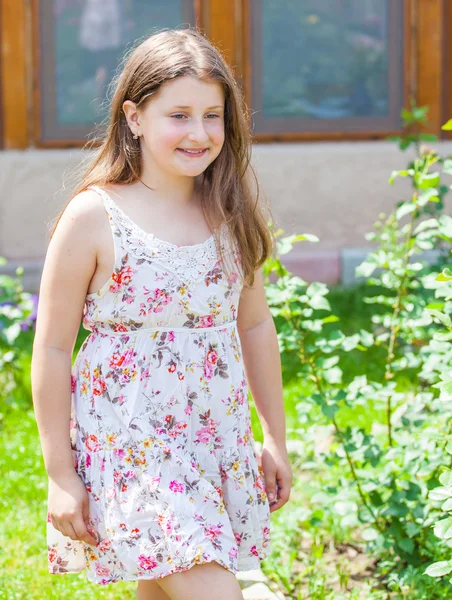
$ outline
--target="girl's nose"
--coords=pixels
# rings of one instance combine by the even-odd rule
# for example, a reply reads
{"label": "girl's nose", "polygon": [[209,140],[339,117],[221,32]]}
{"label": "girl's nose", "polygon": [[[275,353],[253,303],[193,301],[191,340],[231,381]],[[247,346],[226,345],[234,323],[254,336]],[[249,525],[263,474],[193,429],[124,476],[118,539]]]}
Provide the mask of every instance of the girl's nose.
{"label": "girl's nose", "polygon": [[195,141],[199,143],[205,141],[209,139],[209,137],[205,129],[203,121],[198,121],[194,119],[192,122],[190,130],[188,137],[190,140]]}

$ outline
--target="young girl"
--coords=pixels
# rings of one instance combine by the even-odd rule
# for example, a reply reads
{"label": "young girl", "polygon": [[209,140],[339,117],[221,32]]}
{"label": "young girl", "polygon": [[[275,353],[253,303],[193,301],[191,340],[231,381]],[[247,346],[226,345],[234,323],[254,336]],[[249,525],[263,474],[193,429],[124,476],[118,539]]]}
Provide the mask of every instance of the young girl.
{"label": "young girl", "polygon": [[[116,83],[107,134],[81,185],[59,219],[49,245],[42,277],[32,368],[33,398],[49,483],[47,536],[50,574],[86,571],[89,581],[105,585],[122,580],[138,580],[138,600],[211,600],[213,586],[217,600],[242,599],[236,571],[257,568],[270,551],[270,513],[288,502],[293,477],[285,445],[285,423],[278,344],[273,320],[266,301],[260,267],[271,253],[273,237],[249,180],[250,136],[243,99],[231,71],[221,55],[197,30],[166,30],[148,38],[131,53]],[[255,400],[265,436],[261,458],[255,453],[248,400],[248,384]],[[84,327],[91,331],[71,367],[72,354],[82,314]]]}

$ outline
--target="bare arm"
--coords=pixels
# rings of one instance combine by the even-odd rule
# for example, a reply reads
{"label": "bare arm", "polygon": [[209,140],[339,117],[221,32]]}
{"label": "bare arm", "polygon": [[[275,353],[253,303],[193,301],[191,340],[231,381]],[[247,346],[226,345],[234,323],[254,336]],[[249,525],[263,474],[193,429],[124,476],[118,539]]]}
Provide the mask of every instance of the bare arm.
{"label": "bare arm", "polygon": [[244,357],[245,368],[250,389],[258,411],[263,431],[265,436],[274,439],[277,443],[285,444],[286,432],[280,357],[275,325],[266,300],[262,273],[259,269],[256,273],[253,288],[243,288],[238,310],[238,326]]}
{"label": "bare arm", "polygon": [[97,544],[93,531],[89,529],[89,502],[88,491],[74,467],[70,440],[71,378],[72,353],[83,312],[83,308],[89,284],[96,269],[98,253],[97,241],[103,225],[105,232],[106,218],[99,196],[95,192],[86,191],[74,197],[64,212],[49,244],[41,281],[37,320],[32,359],[32,395],[45,466],[49,478],[48,501],[48,511],[52,525],[65,536],[93,545]]}
{"label": "bare arm", "polygon": [[286,448],[286,429],[280,355],[275,325],[266,300],[262,270],[255,272],[255,279],[253,288],[243,288],[238,310],[238,328],[242,346],[245,369],[248,382],[257,409],[264,434],[262,461],[265,477],[266,489],[270,502],[277,491],[278,498],[272,510],[278,510],[289,498],[292,481],[292,474]]}
{"label": "bare arm", "polygon": [[96,267],[96,228],[99,217],[99,197],[93,192],[88,191],[80,194],[71,201],[65,211],[49,244],[41,281],[36,328],[32,360],[32,396],[41,442],[45,466],[50,478],[62,478],[74,472],[69,435],[71,384],[70,375],[73,349],[83,313],[83,307],[88,286]]}

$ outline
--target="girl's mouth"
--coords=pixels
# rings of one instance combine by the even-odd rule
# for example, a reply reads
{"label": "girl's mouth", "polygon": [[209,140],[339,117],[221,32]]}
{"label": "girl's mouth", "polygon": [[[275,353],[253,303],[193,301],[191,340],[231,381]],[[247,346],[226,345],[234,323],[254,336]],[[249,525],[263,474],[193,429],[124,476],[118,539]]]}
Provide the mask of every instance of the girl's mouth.
{"label": "girl's mouth", "polygon": [[193,158],[204,156],[207,151],[207,148],[206,148],[202,150],[191,150],[189,151],[181,148],[177,148],[177,150],[185,156],[187,156]]}

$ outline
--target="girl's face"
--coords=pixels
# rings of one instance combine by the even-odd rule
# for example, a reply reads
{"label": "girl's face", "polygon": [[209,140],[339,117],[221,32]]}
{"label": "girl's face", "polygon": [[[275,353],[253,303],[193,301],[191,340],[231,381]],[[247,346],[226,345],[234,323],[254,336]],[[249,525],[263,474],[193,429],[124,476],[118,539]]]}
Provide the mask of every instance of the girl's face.
{"label": "girl's face", "polygon": [[191,76],[181,76],[162,85],[157,95],[147,102],[142,110],[136,110],[136,104],[127,100],[123,106],[132,133],[140,135],[140,141],[145,167],[146,160],[165,171],[174,175],[195,177],[203,172],[218,157],[224,142],[224,94],[222,86],[218,82],[200,80]]}

